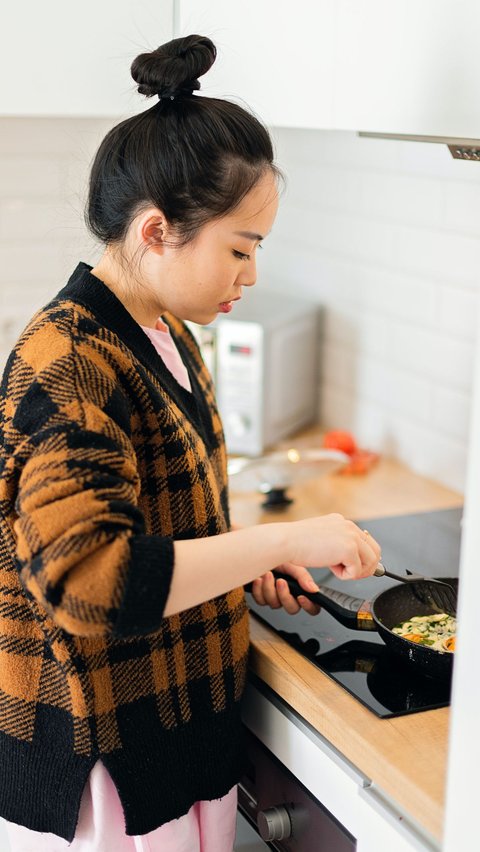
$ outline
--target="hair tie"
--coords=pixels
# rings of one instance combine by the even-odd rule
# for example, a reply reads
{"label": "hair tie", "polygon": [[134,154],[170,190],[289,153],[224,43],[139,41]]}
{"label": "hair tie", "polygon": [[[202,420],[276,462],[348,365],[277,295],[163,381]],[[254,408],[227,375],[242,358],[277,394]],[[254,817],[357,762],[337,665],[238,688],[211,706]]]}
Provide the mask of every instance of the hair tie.
{"label": "hair tie", "polygon": [[172,101],[179,98],[192,95],[194,91],[195,91],[200,89],[200,83],[197,78],[197,80],[193,80],[187,85],[173,92],[165,93],[158,93],[159,100],[168,100]]}

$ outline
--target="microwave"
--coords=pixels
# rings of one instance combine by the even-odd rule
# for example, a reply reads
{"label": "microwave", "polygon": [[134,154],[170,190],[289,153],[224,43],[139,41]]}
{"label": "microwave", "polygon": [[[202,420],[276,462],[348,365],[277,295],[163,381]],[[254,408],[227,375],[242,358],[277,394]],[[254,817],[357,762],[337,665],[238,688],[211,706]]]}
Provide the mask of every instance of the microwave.
{"label": "microwave", "polygon": [[231,314],[219,316],[207,326],[188,323],[199,344],[203,358],[213,378],[218,406],[223,421],[227,450],[231,454],[254,456],[262,455],[267,448],[317,419],[319,340],[319,307],[316,303],[272,291],[263,291],[257,287],[245,290],[242,300],[234,303]]}

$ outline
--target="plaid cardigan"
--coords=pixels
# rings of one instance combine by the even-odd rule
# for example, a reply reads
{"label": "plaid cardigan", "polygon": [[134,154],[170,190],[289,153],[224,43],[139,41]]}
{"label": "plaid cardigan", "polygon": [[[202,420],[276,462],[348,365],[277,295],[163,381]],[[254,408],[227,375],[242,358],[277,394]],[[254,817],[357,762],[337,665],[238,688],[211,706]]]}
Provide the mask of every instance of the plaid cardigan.
{"label": "plaid cardigan", "polygon": [[248,615],[241,587],[172,617],[162,617],[173,571],[173,540],[217,535],[230,529],[223,433],[210,378],[193,337],[183,322],[168,314],[165,318],[190,377],[192,393],[179,386],[145,334],[113,293],[82,262],[56,297],[32,318],[9,356],[0,391],[0,816],[35,830],[54,833],[70,841],[74,836],[82,790],[93,764],[100,758],[115,781],[124,810],[127,834],[143,834],[185,813],[196,800],[220,798],[237,782],[243,769],[240,712],[248,648]]}

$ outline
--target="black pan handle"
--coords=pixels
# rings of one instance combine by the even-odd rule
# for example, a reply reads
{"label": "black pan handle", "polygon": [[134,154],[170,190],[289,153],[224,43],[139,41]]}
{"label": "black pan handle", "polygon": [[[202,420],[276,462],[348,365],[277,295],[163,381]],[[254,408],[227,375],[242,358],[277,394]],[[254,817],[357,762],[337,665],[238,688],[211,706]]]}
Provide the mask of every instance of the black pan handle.
{"label": "black pan handle", "polygon": [[[375,631],[376,627],[372,614],[370,602],[324,586],[320,586],[320,592],[309,592],[304,590],[296,580],[289,575],[274,570],[275,579],[284,579],[288,584],[291,593],[296,597],[302,595],[320,606],[329,613],[338,621],[348,628]],[[245,591],[252,591],[252,583],[245,585]]]}

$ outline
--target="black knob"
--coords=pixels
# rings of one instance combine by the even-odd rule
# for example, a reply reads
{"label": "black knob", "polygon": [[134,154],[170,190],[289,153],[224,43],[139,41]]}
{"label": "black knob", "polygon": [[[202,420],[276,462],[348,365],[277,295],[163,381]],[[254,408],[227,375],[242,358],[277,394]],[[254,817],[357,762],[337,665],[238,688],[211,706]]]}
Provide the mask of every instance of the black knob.
{"label": "black knob", "polygon": [[261,838],[266,841],[281,840],[290,837],[292,833],[292,825],[288,808],[284,805],[280,805],[258,812],[257,817],[257,824]]}
{"label": "black knob", "polygon": [[262,507],[270,510],[280,510],[284,509],[294,501],[286,494],[286,487],[272,487],[268,486],[260,489],[266,494],[266,498],[262,504]]}

